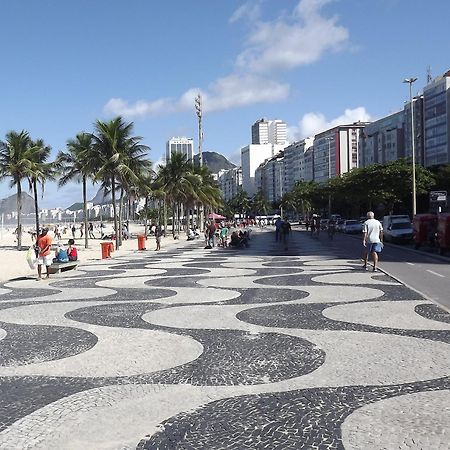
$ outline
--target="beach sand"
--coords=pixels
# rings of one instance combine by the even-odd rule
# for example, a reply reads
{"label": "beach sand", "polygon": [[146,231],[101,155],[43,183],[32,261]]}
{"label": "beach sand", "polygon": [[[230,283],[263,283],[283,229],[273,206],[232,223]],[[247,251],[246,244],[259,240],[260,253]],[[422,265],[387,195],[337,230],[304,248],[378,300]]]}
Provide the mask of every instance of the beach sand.
{"label": "beach sand", "polygon": [[[14,228],[12,225],[9,229],[3,228],[0,232],[0,282],[4,282],[19,277],[37,278],[37,269],[30,269],[26,259],[27,250],[32,244],[32,239],[26,226],[22,238],[22,251],[16,250],[16,236],[13,234]],[[80,224],[77,225],[75,244],[78,251],[78,257],[80,264],[84,264],[101,259],[101,247],[100,243],[105,241],[98,239],[89,239],[89,249],[84,249],[84,237],[80,238],[79,228]],[[112,255],[112,259],[118,256],[123,256],[138,249],[138,243],[136,235],[144,233],[144,225],[130,223],[130,231],[132,238],[124,241],[119,251],[115,251]],[[185,235],[180,235],[180,240],[174,240],[170,234],[166,237],[161,239],[161,250],[179,245],[186,241]],[[146,245],[147,251],[157,254],[154,250],[156,249],[155,238],[152,236],[147,239]],[[73,236],[69,230],[66,235],[62,235],[61,243],[67,244],[68,239]],[[108,234],[111,231],[112,225],[108,224],[106,229]],[[53,237],[53,244],[58,243],[50,230],[49,234]],[[98,230],[95,230],[95,236],[99,235]]]}

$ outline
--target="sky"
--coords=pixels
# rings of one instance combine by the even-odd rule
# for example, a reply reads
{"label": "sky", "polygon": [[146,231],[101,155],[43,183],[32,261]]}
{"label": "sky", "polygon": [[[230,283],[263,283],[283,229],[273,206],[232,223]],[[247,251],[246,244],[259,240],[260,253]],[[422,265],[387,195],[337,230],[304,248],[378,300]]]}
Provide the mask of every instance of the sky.
{"label": "sky", "polygon": [[[173,136],[193,137],[197,146],[197,121],[193,98],[200,92],[203,97],[204,151],[216,151],[239,163],[240,148],[251,143],[251,125],[260,118],[281,119],[287,122],[290,140],[298,140],[337,124],[378,118],[401,109],[409,96],[408,85],[401,83],[405,77],[419,77],[414,86],[415,94],[425,87],[428,66],[434,78],[450,69],[448,29],[449,0],[171,0],[0,0],[0,141],[11,130],[27,130],[33,138],[41,138],[52,147],[52,155],[65,148],[66,141],[82,131],[92,131],[95,120],[107,120],[119,115],[134,123],[134,131],[151,149],[149,157],[155,164],[161,163],[167,140]],[[40,207],[66,207],[81,199],[81,185],[73,184],[58,189],[56,183],[47,183]],[[8,180],[0,181],[0,198],[13,194]],[[90,198],[97,192],[97,186],[89,186]]]}

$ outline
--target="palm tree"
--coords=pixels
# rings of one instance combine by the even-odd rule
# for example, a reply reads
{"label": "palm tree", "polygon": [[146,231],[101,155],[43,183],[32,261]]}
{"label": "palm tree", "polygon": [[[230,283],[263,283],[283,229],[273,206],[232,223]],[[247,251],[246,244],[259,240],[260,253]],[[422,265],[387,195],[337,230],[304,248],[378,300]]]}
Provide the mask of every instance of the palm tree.
{"label": "palm tree", "polygon": [[67,141],[67,152],[60,151],[57,156],[56,164],[62,175],[59,181],[59,186],[63,186],[69,182],[74,180],[82,183],[82,193],[83,199],[85,248],[88,248],[89,240],[88,232],[87,197],[87,180],[94,177],[96,166],[98,161],[93,149],[93,139],[91,134],[82,132],[76,135],[75,139],[71,139]]}
{"label": "palm tree", "polygon": [[30,148],[30,157],[32,161],[32,165],[30,173],[27,177],[29,183],[29,187],[33,192],[35,211],[35,220],[37,233],[39,234],[40,225],[39,224],[38,190],[38,184],[40,184],[42,188],[42,193],[43,193],[46,180],[51,180],[55,179],[55,167],[53,163],[48,163],[47,160],[49,158],[51,151],[51,147],[46,145],[42,139],[37,139],[37,140],[29,142]]}
{"label": "palm tree", "polygon": [[194,166],[194,173],[200,177],[199,180],[200,181],[196,188],[197,188],[197,195],[199,202],[208,208],[212,210],[217,210],[218,208],[223,206],[223,202],[222,193],[216,181],[213,177],[208,167],[206,166]]}
{"label": "palm tree", "polygon": [[108,122],[104,122],[97,120],[95,124],[95,131],[92,136],[93,140],[93,147],[99,162],[98,170],[94,180],[102,180],[105,187],[109,187],[111,191],[113,207],[114,225],[116,240],[116,247],[120,247],[120,230],[118,221],[116,199],[116,193],[119,181],[124,191],[129,187],[137,183],[139,179],[139,173],[151,167],[150,161],[145,159],[145,155],[149,148],[141,143],[142,138],[137,136],[135,137],[131,136],[133,129],[133,123],[125,123],[120,116]]}
{"label": "palm tree", "polygon": [[[172,233],[174,238],[179,231],[180,203],[186,203],[193,198],[197,198],[197,193],[195,187],[199,181],[199,176],[193,173],[193,165],[183,154],[174,152],[165,166],[159,166],[158,177],[158,183],[161,189],[165,194],[166,198],[172,205],[173,210],[172,217]],[[177,224],[177,228],[175,230],[175,224]]]}
{"label": "palm tree", "polygon": [[258,191],[254,196],[252,200],[252,209],[256,216],[257,215],[267,215],[268,210],[269,208],[269,204],[262,190],[258,190]]}
{"label": "palm tree", "polygon": [[28,132],[24,130],[20,132],[11,131],[6,134],[6,141],[0,141],[0,180],[10,176],[11,180],[10,187],[17,186],[17,249],[21,250],[22,238],[21,214],[22,208],[22,190],[21,181],[25,178],[29,177],[32,173],[33,167],[33,160],[32,155],[33,151],[30,145],[31,140]]}

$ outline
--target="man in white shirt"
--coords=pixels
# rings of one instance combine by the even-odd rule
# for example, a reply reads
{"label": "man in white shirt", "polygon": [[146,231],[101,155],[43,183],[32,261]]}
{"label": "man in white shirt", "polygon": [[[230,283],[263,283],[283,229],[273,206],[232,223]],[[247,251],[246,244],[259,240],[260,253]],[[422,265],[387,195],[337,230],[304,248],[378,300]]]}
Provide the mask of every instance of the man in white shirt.
{"label": "man in white shirt", "polygon": [[363,225],[363,244],[365,248],[364,255],[364,262],[363,269],[367,271],[367,265],[368,255],[371,254],[373,262],[373,271],[377,271],[378,257],[378,253],[380,253],[383,247],[383,229],[381,224],[378,220],[374,219],[374,214],[371,210],[367,214],[367,219]]}

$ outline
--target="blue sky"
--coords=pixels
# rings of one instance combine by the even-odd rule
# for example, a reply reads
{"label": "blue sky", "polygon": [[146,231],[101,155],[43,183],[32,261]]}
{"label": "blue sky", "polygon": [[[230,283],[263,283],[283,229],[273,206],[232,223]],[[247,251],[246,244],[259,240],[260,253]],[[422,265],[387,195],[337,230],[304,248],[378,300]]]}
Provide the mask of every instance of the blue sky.
{"label": "blue sky", "polygon": [[[144,136],[144,143],[151,147],[150,159],[160,161],[168,137],[182,135],[197,138],[197,124],[192,98],[200,91],[204,97],[204,149],[217,151],[238,162],[239,148],[249,143],[251,123],[262,117],[283,119],[287,122],[291,139],[299,139],[339,122],[374,119],[400,109],[409,95],[407,85],[402,84],[403,78],[417,75],[416,92],[425,86],[427,66],[435,77],[450,69],[448,27],[450,4],[447,0],[242,0],[167,0],[163,2],[139,0],[5,0],[0,3],[0,59],[0,140],[10,130],[27,129],[33,138],[41,137],[52,147],[55,155],[78,131],[91,131],[95,119],[109,119],[120,113],[135,124],[135,134]],[[47,183],[41,207],[66,206],[81,199],[81,188],[73,185],[58,190],[55,184]],[[0,183],[0,198],[11,194],[6,180]],[[97,187],[90,187],[90,196],[96,192]]]}

